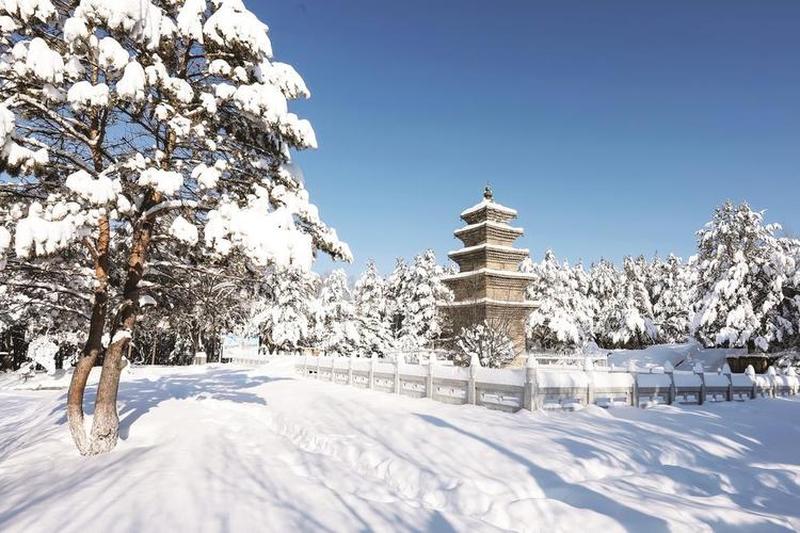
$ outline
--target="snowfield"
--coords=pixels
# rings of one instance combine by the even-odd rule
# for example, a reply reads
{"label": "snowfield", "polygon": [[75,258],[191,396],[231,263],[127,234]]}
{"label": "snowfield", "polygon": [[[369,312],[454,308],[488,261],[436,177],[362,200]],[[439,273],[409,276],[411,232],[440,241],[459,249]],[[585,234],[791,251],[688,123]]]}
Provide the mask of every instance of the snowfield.
{"label": "snowfield", "polygon": [[782,399],[716,404],[700,407],[618,408],[608,411],[593,407],[577,413],[551,414],[522,412],[507,414],[470,406],[455,406],[299,378],[279,360],[257,369],[232,366],[136,368],[123,376],[120,393],[122,441],[110,455],[80,458],[70,441],[64,415],[65,390],[12,390],[8,379],[0,393],[0,531],[167,531],[488,531],[508,529],[530,531],[795,531],[800,529],[800,401]]}

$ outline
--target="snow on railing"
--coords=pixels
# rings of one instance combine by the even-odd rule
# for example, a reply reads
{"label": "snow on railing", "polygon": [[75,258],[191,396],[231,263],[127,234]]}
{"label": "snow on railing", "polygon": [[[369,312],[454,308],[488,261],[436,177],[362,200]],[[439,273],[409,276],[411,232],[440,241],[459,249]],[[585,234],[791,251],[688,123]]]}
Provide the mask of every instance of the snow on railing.
{"label": "snow on railing", "polygon": [[593,356],[589,356],[577,354],[573,355],[566,355],[554,353],[540,352],[535,353],[529,353],[527,357],[535,357],[539,366],[566,367],[584,367],[588,359],[594,367],[608,367],[608,360],[605,355]]}
{"label": "snow on railing", "polygon": [[[277,355],[282,358],[293,357],[296,372],[306,377],[412,397],[427,398],[446,403],[479,405],[489,408],[512,412],[522,409],[577,410],[592,404],[607,408],[625,405],[643,407],[665,404],[671,405],[700,404],[727,401],[741,401],[761,397],[793,396],[800,393],[800,380],[792,370],[779,375],[772,367],[767,374],[732,374],[727,366],[718,372],[705,372],[699,366],[689,372],[669,368],[612,368],[595,364],[598,358],[574,357],[567,365],[541,364],[539,354],[529,357],[525,368],[490,369],[478,366],[458,367],[430,356],[416,358],[417,363],[407,363],[405,356],[394,359],[305,355],[294,353]],[[265,364],[274,356],[236,357],[231,362],[247,365]]]}

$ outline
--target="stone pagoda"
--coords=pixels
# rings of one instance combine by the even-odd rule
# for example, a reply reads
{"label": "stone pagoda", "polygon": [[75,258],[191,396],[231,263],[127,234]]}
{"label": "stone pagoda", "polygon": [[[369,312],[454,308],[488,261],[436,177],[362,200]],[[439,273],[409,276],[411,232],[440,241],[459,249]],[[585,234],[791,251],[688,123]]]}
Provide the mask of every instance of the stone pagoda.
{"label": "stone pagoda", "polygon": [[525,291],[533,275],[519,272],[518,267],[522,260],[529,256],[529,250],[513,248],[514,241],[523,234],[523,229],[510,226],[508,222],[517,217],[517,211],[494,202],[492,190],[487,186],[480,203],[462,212],[460,217],[467,225],[454,232],[455,237],[462,241],[463,248],[449,253],[449,258],[459,265],[459,273],[447,276],[442,280],[454,292],[454,301],[441,306],[452,329],[452,334],[457,334],[461,329],[485,321],[492,327],[502,330],[510,336],[518,355],[525,352],[525,322],[535,303],[525,300]]}

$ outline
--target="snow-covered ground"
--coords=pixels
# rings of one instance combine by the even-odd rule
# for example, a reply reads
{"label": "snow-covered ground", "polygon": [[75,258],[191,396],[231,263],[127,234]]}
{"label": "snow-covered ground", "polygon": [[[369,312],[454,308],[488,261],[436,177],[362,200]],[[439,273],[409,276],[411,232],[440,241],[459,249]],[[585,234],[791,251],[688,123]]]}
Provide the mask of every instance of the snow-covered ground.
{"label": "snow-covered ground", "polygon": [[470,406],[455,406],[298,378],[282,363],[274,363],[255,369],[231,366],[134,369],[121,384],[122,441],[110,455],[87,459],[76,455],[64,424],[64,390],[14,390],[0,389],[0,531],[410,531],[573,530],[592,531],[775,531],[800,529],[800,401],[780,399],[686,407],[587,409],[578,413],[550,414],[522,412],[511,415]]}
{"label": "snow-covered ground", "polygon": [[696,363],[701,363],[706,372],[715,372],[721,369],[726,362],[727,357],[747,354],[747,349],[710,349],[704,348],[698,343],[693,341],[684,343],[670,344],[660,344],[646,347],[642,349],[622,350],[608,350],[596,349],[598,353],[609,353],[609,364],[626,369],[631,362],[638,368],[663,367],[667,361],[675,368],[681,370],[692,370]]}

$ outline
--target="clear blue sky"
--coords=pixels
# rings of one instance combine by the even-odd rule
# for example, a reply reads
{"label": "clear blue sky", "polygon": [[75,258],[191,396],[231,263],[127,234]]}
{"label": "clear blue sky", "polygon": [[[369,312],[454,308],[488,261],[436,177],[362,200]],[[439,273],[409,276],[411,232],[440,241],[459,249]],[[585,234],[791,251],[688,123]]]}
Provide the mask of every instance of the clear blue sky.
{"label": "clear blue sky", "polygon": [[[800,0],[704,1],[383,1],[289,0],[268,2],[249,0],[248,4],[270,27],[276,58],[294,64],[309,85],[313,98],[294,107],[314,124],[320,147],[299,157],[312,196],[325,218],[351,246],[357,260],[346,270],[356,274],[371,257],[386,274],[397,256],[409,257],[427,247],[434,248],[442,261],[458,244],[452,236],[461,210],[479,201],[483,185],[490,180],[499,202],[517,208],[526,234],[520,241],[538,260],[549,247],[561,258],[589,262],[604,257],[617,261],[626,254],[676,253],[685,257],[694,253],[694,233],[724,199],[745,200],[796,234],[800,228]],[[330,270],[330,261],[319,260],[317,270]]]}

